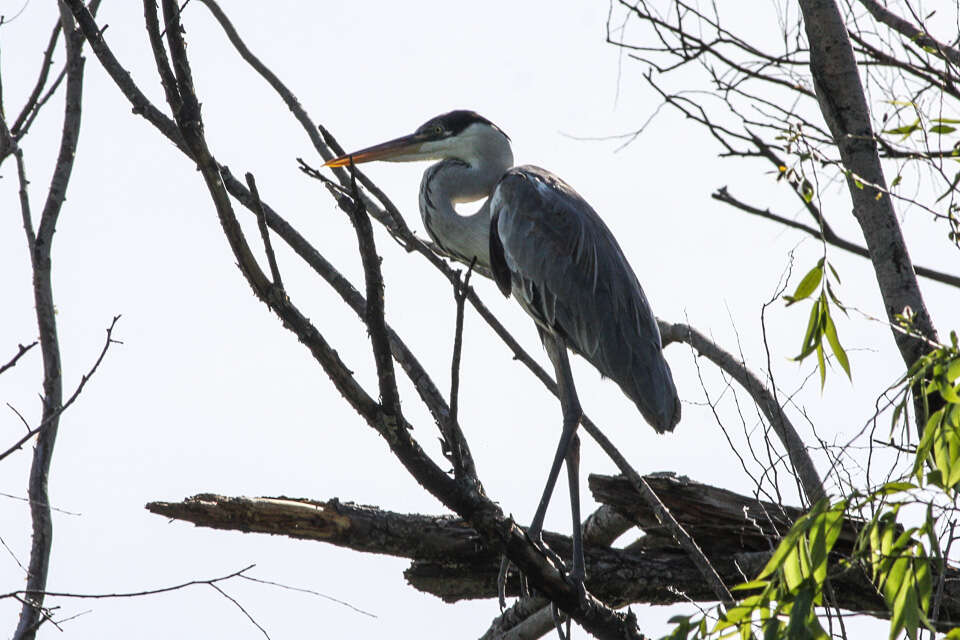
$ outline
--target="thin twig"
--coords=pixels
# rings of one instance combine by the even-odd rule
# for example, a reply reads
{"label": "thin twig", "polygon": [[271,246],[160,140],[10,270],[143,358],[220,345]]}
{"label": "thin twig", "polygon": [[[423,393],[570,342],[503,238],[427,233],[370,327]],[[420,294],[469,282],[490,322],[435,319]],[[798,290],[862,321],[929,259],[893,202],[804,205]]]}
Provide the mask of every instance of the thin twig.
{"label": "thin twig", "polygon": [[[112,339],[112,332],[116,323],[122,316],[116,315],[107,329],[107,336],[103,347],[98,357],[89,371],[81,377],[81,381],[66,402],[49,412],[36,427],[31,429],[14,444],[0,454],[0,462],[17,450],[21,449],[24,444],[35,435],[39,434],[56,422],[66,409],[70,407],[79,396],[87,383],[97,370],[104,358],[111,344],[123,344],[118,341]],[[31,504],[35,498],[31,496]],[[11,409],[15,410],[11,405]]]}
{"label": "thin twig", "polygon": [[262,203],[260,197],[254,177],[252,173],[248,172],[245,175],[246,181],[254,200],[254,207],[258,222],[258,226],[260,231],[272,276],[274,286],[281,290],[283,286],[274,251],[270,239]]}
{"label": "thin twig", "polygon": [[118,592],[94,594],[48,591],[38,592],[27,589],[0,594],[0,599],[10,598],[18,596],[35,596],[39,595],[77,599],[97,599],[130,598],[154,595],[171,592],[195,585],[210,585],[237,577],[254,568],[256,564],[252,564],[226,575],[211,579],[193,580],[166,587],[130,592]]}
{"label": "thin twig", "polygon": [[377,619],[377,615],[359,608],[347,602],[313,590],[291,586],[276,582],[253,577],[241,574],[240,578],[253,582],[277,587],[288,590],[303,593],[314,595],[327,600],[344,606],[366,616]]}
{"label": "thin twig", "polygon": [[38,344],[38,341],[35,341],[25,346],[21,344],[18,347],[18,353],[8,362],[2,366],[0,366],[0,374],[16,365],[17,361],[27,352]]}
{"label": "thin twig", "polygon": [[24,124],[31,112],[39,111],[41,105],[37,103],[46,84],[50,68],[53,63],[53,53],[61,31],[61,22],[59,19],[53,29],[43,56],[40,71],[34,87],[16,119],[9,130],[15,139],[20,139],[27,128]]}
{"label": "thin twig", "polygon": [[454,296],[456,304],[455,336],[451,364],[451,373],[450,408],[449,419],[442,430],[447,452],[452,458],[456,476],[460,479],[467,479],[471,481],[478,481],[472,459],[464,437],[459,427],[458,418],[460,371],[464,315],[464,304],[469,287],[470,278],[477,259],[473,258],[462,282],[459,280],[454,286]]}
{"label": "thin twig", "polygon": [[455,333],[451,367],[450,415],[452,420],[456,422],[458,415],[458,400],[463,327],[464,317],[464,305],[469,286],[469,281],[476,263],[476,257],[474,257],[463,280],[454,286],[454,295],[456,307]]}
{"label": "thin twig", "polygon": [[235,605],[247,618],[254,626],[256,626],[265,637],[270,640],[270,635],[237,600],[228,594],[221,588],[217,585],[213,583],[209,583],[209,586],[215,590],[221,595]]}

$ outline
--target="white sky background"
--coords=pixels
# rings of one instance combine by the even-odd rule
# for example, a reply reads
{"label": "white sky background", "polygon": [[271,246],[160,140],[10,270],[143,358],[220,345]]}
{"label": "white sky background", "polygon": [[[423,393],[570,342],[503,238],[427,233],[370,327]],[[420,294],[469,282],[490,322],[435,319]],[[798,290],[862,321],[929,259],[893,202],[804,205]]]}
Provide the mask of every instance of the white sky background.
{"label": "white sky background", "polygon": [[[119,313],[115,345],[78,403],[63,416],[50,482],[52,505],[82,515],[56,514],[50,590],[92,593],[140,590],[225,574],[256,562],[255,576],[324,593],[376,614],[375,620],[324,599],[236,581],[223,585],[274,637],[478,637],[499,609],[493,600],[449,605],[407,586],[401,574],[408,562],[277,537],[200,529],[149,514],[142,506],[151,500],[177,500],[201,492],[356,501],[402,512],[445,513],[441,505],[415,484],[377,435],[356,416],[306,351],[251,294],[233,260],[200,176],[185,158],[140,117],[136,117],[88,48],[82,134],[68,197],[54,241],[54,285],[67,394],[98,355],[110,318]],[[821,254],[820,243],[713,202],[709,193],[727,183],[735,195],[807,222],[783,186],[760,192],[764,164],[718,160],[715,141],[667,108],[635,143],[615,154],[619,141],[578,141],[633,131],[659,104],[641,76],[645,68],[605,43],[606,2],[395,3],[225,3],[224,7],[251,49],[285,81],[311,115],[351,150],[410,132],[429,117],[454,108],[475,108],[511,135],[517,162],[543,165],[568,181],[598,210],[620,241],[660,318],[691,323],[734,352],[739,347],[757,372],[765,365],[758,318],[797,246],[793,285]],[[189,51],[212,152],[237,174],[254,171],[262,196],[362,290],[354,230],[321,185],[296,170],[297,155],[319,165],[307,138],[272,90],[242,62],[200,2],[185,11]],[[461,420],[488,493],[523,524],[532,517],[560,431],[560,407],[468,310],[461,387]],[[753,488],[708,410],[689,349],[676,344],[666,350],[683,402],[683,420],[673,435],[657,437],[618,389],[577,358],[573,367],[584,407],[641,472],[669,470],[744,493]],[[57,600],[62,618],[93,609],[63,628],[73,638],[261,637],[235,606],[205,586],[150,598],[95,601]],[[446,391],[455,313],[449,286],[423,260],[406,254],[378,228],[377,242],[385,263],[387,318]],[[869,419],[875,398],[903,368],[887,328],[853,316],[837,327],[853,363],[854,385],[835,369],[822,395],[813,380],[799,396],[823,440],[843,442]],[[28,257],[17,203],[15,165],[10,159],[0,172],[0,361],[36,335]],[[303,269],[277,241],[279,263],[291,296],[324,333],[369,390],[376,390],[366,332],[326,285]],[[31,88],[56,13],[54,3],[34,1],[0,32],[5,109],[13,118]],[[147,42],[140,2],[107,1],[98,19],[114,52],[155,104],[166,110]],[[815,366],[793,364],[808,310],[775,303],[767,315],[774,373],[784,389],[794,391]],[[36,218],[52,172],[62,119],[62,92],[47,106],[23,145]],[[21,587],[29,550],[27,504],[0,495],[0,535],[12,553],[0,549],[0,593]],[[37,423],[42,376],[38,350],[0,378],[0,397]],[[882,317],[880,298],[867,261],[831,250],[845,302]],[[956,270],[943,229],[915,210],[903,218],[917,264]],[[423,165],[382,164],[368,171],[422,234],[416,196]],[[547,364],[531,320],[479,276],[473,285],[531,353]],[[31,452],[27,449],[0,463],[0,492],[24,497]],[[956,293],[926,280],[921,284],[942,336],[953,326]],[[405,385],[405,410],[421,443],[440,459],[434,425]],[[614,468],[585,435],[582,459],[584,514],[592,512],[586,473],[614,473]],[[842,190],[827,214],[841,236],[862,240]],[[677,609],[637,607],[643,632],[657,637]],[[562,481],[547,518],[547,528],[569,533],[567,497]],[[24,427],[6,407],[0,414],[0,444],[15,441]],[[773,5],[750,6],[748,20],[776,28]],[[20,606],[0,600],[0,629],[13,629]],[[724,391],[721,377],[705,362],[701,364],[713,397]],[[728,402],[722,417],[742,443],[742,423]],[[250,214],[241,210],[253,246],[260,246]],[[11,16],[22,4],[3,0],[0,13]],[[60,635],[51,625],[40,636]]]}

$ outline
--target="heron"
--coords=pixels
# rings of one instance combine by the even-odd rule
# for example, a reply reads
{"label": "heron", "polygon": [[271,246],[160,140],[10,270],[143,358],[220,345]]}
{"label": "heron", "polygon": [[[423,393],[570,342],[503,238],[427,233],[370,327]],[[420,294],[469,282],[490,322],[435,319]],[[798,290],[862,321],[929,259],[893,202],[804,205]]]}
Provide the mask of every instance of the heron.
{"label": "heron", "polygon": [[[573,526],[573,559],[567,577],[582,598],[585,578],[579,499],[579,440],[576,433],[582,414],[567,353],[568,349],[588,360],[604,377],[614,380],[656,432],[672,431],[680,419],[681,407],[669,365],[664,358],[657,322],[642,288],[618,242],[597,213],[573,188],[549,171],[531,165],[515,166],[509,137],[494,123],[473,111],[455,110],[430,119],[412,133],[329,160],[324,166],[339,167],[373,161],[405,162],[438,160],[424,171],[419,192],[419,207],[425,229],[441,252],[465,264],[480,264],[488,270],[505,296],[512,296],[533,319],[555,371],[563,428],[542,496],[527,535],[543,549],[542,525],[562,464],[566,462]],[[472,215],[459,215],[455,205],[485,199]]]}

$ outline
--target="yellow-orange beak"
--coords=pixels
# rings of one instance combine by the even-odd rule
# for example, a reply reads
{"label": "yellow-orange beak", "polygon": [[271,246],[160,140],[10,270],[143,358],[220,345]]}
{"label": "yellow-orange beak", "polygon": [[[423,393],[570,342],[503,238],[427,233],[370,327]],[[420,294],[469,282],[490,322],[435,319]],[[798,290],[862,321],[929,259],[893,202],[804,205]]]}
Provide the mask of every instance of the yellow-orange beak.
{"label": "yellow-orange beak", "polygon": [[332,159],[322,165],[328,167],[339,167],[379,160],[389,160],[398,161],[419,159],[419,154],[422,144],[428,140],[426,135],[415,133],[373,146]]}

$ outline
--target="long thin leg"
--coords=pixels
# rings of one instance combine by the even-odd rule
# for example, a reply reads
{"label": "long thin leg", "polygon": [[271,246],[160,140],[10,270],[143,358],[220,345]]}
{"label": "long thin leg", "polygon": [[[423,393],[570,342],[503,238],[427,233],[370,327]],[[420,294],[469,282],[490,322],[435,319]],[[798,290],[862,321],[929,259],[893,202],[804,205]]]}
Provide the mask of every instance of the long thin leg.
{"label": "long thin leg", "polygon": [[583,582],[585,578],[585,567],[584,563],[579,494],[579,465],[580,443],[579,437],[574,435],[566,456],[566,464],[567,468],[572,519],[573,561],[570,576],[579,589],[583,591]]}
{"label": "long thin leg", "polygon": [[[573,526],[573,561],[570,576],[582,597],[585,593],[583,582],[585,576],[580,515],[579,494],[579,440],[576,435],[582,412],[574,384],[566,347],[561,339],[544,332],[541,336],[546,350],[554,366],[563,418],[562,432],[544,490],[528,533],[533,540],[542,544],[542,529],[546,511],[558,478],[561,466],[566,460],[567,464]],[[506,578],[509,561],[504,557],[502,561],[498,581],[498,593],[502,609],[506,603],[504,598]]]}
{"label": "long thin leg", "polygon": [[[545,333],[542,337],[546,350],[554,365],[563,417],[563,424],[561,436],[550,471],[545,488],[533,520],[528,532],[531,537],[539,538],[548,505],[552,496],[561,466],[566,458],[582,415],[582,410],[575,389],[566,348],[561,339]],[[571,502],[577,499],[576,510],[579,514],[578,489],[575,496],[571,491]]]}

